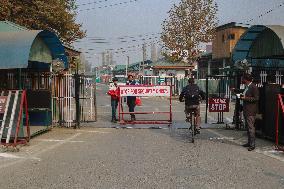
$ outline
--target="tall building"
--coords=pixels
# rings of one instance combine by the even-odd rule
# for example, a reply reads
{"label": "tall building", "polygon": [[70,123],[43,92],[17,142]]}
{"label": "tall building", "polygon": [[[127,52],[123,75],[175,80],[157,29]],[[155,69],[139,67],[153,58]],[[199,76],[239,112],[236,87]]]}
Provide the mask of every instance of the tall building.
{"label": "tall building", "polygon": [[109,66],[110,64],[110,52],[108,50],[105,55],[106,57],[106,65]]}
{"label": "tall building", "polygon": [[152,62],[156,62],[158,59],[157,54],[157,50],[156,45],[157,44],[153,43],[151,45],[151,60]]}
{"label": "tall building", "polygon": [[115,65],[115,64],[113,57],[113,53],[111,52],[109,52],[109,65]]}
{"label": "tall building", "polygon": [[106,66],[107,65],[106,62],[106,53],[104,51],[102,54],[102,66]]}

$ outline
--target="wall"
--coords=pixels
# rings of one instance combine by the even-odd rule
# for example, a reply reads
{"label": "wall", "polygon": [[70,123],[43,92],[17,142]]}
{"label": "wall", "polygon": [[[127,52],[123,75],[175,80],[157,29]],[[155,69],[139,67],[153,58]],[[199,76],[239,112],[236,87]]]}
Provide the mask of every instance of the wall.
{"label": "wall", "polygon": [[[237,42],[240,38],[242,34],[246,31],[246,28],[236,27],[234,28],[229,28],[217,31],[215,39],[213,40],[212,49],[212,53],[213,59],[231,58],[231,53],[235,46]],[[233,34],[235,34],[234,39],[230,39],[230,35]]]}

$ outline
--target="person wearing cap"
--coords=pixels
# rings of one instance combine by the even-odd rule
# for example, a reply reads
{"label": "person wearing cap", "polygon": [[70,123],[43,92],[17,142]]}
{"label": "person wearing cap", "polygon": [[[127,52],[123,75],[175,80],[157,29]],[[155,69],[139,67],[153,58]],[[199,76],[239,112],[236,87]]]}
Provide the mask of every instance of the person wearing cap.
{"label": "person wearing cap", "polygon": [[111,96],[111,102],[112,114],[112,118],[111,122],[116,123],[118,121],[116,117],[116,115],[119,99],[118,83],[118,79],[116,78],[114,78],[112,79],[113,83],[109,86],[109,90],[107,94]]}
{"label": "person wearing cap", "polygon": [[255,123],[256,115],[258,111],[258,110],[259,91],[257,87],[253,82],[253,77],[249,74],[245,74],[242,79],[242,83],[246,86],[242,96],[240,98],[243,102],[243,111],[245,122],[246,127],[247,129],[248,141],[247,143],[242,146],[244,147],[248,147],[248,151],[251,151],[255,149]]}

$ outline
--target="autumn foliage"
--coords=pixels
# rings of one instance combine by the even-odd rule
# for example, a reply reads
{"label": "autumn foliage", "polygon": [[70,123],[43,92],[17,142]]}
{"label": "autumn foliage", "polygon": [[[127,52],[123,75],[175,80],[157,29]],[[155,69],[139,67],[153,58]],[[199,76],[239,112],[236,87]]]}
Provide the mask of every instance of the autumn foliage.
{"label": "autumn foliage", "polygon": [[217,17],[217,6],[214,2],[214,0],[182,0],[179,4],[172,7],[168,13],[168,19],[165,20],[162,25],[162,31],[161,38],[167,49],[170,50],[173,61],[182,60],[185,56],[187,60],[190,63],[194,62],[199,54],[199,48],[200,44],[205,43],[211,42],[214,36],[214,32],[218,22]]}

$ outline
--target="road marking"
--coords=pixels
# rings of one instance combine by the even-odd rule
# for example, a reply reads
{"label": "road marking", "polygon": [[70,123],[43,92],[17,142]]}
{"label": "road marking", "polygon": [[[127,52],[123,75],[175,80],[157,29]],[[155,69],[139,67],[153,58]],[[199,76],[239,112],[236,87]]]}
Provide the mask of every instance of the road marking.
{"label": "road marking", "polygon": [[95,133],[104,134],[108,134],[109,132],[100,131],[96,131],[84,130],[80,130],[77,132],[81,133],[79,132],[91,133]]}
{"label": "road marking", "polygon": [[0,157],[5,158],[18,159],[23,158],[18,156],[17,156],[7,153],[0,153]]}
{"label": "road marking", "polygon": [[28,156],[27,157],[23,156],[17,156],[12,154],[6,153],[0,153],[0,157],[10,159],[27,159],[36,160],[40,161],[41,159],[36,157]]}
{"label": "road marking", "polygon": [[48,151],[52,150],[62,145],[71,141],[82,134],[83,133],[77,133],[72,136],[66,139],[61,142],[58,142],[58,143],[48,147],[34,154],[34,156],[31,156],[20,158],[15,161],[8,163],[6,163],[2,165],[0,165],[0,169],[3,168],[4,168],[14,165],[18,163],[24,162],[26,160],[36,160],[40,161],[41,159],[37,157],[44,153]]}
{"label": "road marking", "polygon": [[[62,142],[66,140],[64,140],[50,139],[34,139],[33,141],[48,142]],[[68,141],[71,143],[82,143],[86,141],[84,141]]]}
{"label": "road marking", "polygon": [[211,137],[210,140],[225,140],[232,141],[235,139],[232,137]]}
{"label": "road marking", "polygon": [[[273,150],[262,150],[258,148],[256,148],[255,151],[257,153],[273,158],[282,162],[284,162],[284,156],[282,157],[279,155],[284,155],[284,152],[280,152]],[[208,131],[218,136],[220,137],[218,138],[223,138],[225,140],[232,142],[241,146],[242,144],[241,140],[240,139],[238,140],[233,139],[235,138],[226,137],[226,136],[219,133],[210,129],[208,129]],[[275,155],[276,154],[278,155]]]}
{"label": "road marking", "polygon": [[[284,152],[280,152],[275,150],[269,150],[263,151],[259,149],[257,149],[254,151],[260,154],[263,154],[267,156],[278,160],[284,162]],[[279,156],[282,155],[282,157]],[[275,155],[276,154],[278,155]]]}

